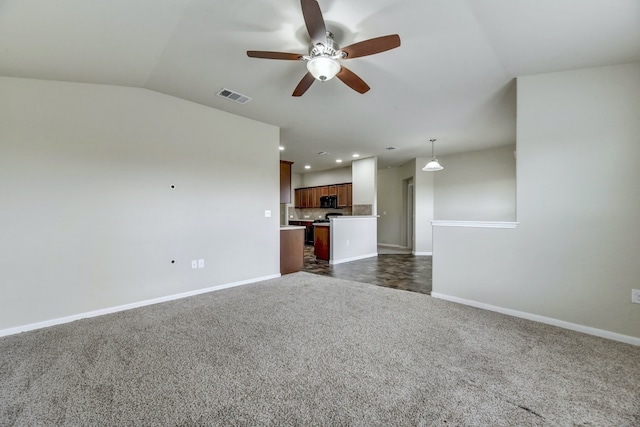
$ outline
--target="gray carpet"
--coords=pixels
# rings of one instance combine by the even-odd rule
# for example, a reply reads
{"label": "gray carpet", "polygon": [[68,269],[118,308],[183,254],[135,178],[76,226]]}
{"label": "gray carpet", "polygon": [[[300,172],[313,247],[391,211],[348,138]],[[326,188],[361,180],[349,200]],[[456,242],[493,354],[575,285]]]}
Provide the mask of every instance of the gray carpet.
{"label": "gray carpet", "polygon": [[0,425],[66,425],[83,426],[106,425],[287,425],[426,426],[435,425],[486,426],[640,426],[640,348],[549,326],[435,299],[428,296],[298,272],[282,278],[2,338],[0,342]]}

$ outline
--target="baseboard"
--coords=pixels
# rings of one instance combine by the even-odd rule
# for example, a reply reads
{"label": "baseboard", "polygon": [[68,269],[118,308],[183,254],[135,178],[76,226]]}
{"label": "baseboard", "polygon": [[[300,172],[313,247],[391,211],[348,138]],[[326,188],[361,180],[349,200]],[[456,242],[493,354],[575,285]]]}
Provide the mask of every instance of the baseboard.
{"label": "baseboard", "polygon": [[415,252],[415,251],[411,253],[415,256],[432,256],[433,254],[433,252]]}
{"label": "baseboard", "polygon": [[359,260],[378,256],[378,255],[377,251],[376,253],[368,254],[355,257],[347,258],[336,260],[331,260],[328,262],[332,265],[344,263]]}
{"label": "baseboard", "polygon": [[600,337],[633,345],[640,346],[640,338],[617,333],[586,326],[565,321],[548,317],[496,306],[488,304],[435,292],[431,292],[432,297],[462,304],[513,316],[551,325],[583,333]]}
{"label": "baseboard", "polygon": [[378,243],[378,246],[381,247],[386,247],[402,249],[409,249],[408,247],[400,245],[390,244],[382,243]]}
{"label": "baseboard", "polygon": [[219,285],[207,288],[146,300],[97,310],[54,319],[20,326],[6,329],[0,330],[0,337],[7,336],[29,331],[48,327],[72,322],[77,320],[94,317],[137,308],[189,297],[220,290],[244,285],[277,278],[281,276],[280,274],[268,276]]}

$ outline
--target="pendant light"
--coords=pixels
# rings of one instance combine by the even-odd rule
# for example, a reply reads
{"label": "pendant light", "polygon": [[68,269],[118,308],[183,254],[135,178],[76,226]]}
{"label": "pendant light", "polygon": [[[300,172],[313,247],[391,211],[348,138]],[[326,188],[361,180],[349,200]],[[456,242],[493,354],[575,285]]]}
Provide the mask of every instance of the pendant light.
{"label": "pendant light", "polygon": [[434,154],[434,143],[437,139],[431,139],[430,142],[431,142],[432,150],[432,158],[422,169],[423,171],[427,171],[432,172],[443,170],[443,166],[441,166]]}

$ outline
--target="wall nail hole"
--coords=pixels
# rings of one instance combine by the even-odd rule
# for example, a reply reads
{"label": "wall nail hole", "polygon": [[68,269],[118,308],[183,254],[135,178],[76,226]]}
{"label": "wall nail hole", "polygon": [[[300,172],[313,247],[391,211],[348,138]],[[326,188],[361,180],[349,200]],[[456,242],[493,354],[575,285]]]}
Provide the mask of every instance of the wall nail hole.
{"label": "wall nail hole", "polygon": [[174,264],[175,262],[175,260],[171,260],[171,263]]}
{"label": "wall nail hole", "polygon": [[175,187],[175,185],[171,185],[171,188],[174,189]]}

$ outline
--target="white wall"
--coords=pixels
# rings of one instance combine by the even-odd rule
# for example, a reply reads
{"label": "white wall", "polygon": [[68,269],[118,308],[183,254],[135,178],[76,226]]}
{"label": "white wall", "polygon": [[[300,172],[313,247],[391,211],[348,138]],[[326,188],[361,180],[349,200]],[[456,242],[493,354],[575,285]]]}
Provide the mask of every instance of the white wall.
{"label": "white wall", "polygon": [[434,218],[438,220],[483,221],[515,221],[516,215],[516,161],[514,155],[515,145],[450,155],[440,157],[441,164],[446,168],[434,174]]}
{"label": "white wall", "polygon": [[[279,128],[143,89],[0,77],[0,188],[2,236],[0,240],[0,330],[169,295],[279,274],[279,235],[277,211],[279,204]],[[205,259],[205,269],[191,270],[190,259]],[[271,219],[264,216],[266,208],[273,212]]]}
{"label": "white wall", "polygon": [[431,222],[434,218],[434,172],[428,172],[422,171],[422,167],[431,159],[425,158],[416,158],[414,176],[414,189],[415,193],[414,200],[415,205],[414,234],[414,244],[413,253],[417,255],[432,255],[432,244],[433,239]]}
{"label": "white wall", "polygon": [[351,167],[341,168],[317,172],[312,172],[301,174],[302,181],[300,182],[299,186],[293,188],[299,188],[321,186],[336,184],[348,183],[352,182],[352,174]]}
{"label": "white wall", "polygon": [[377,256],[377,217],[371,217],[345,216],[347,217],[334,218],[331,220],[330,237],[330,263],[335,264]]}
{"label": "white wall", "polygon": [[377,215],[377,157],[354,160],[352,166],[352,201],[353,205],[372,205],[372,215]]}
{"label": "white wall", "polygon": [[640,211],[640,63],[579,70],[518,78],[517,162],[518,228],[507,230],[435,227],[433,293],[529,314],[615,335],[640,338],[640,305],[631,303],[631,288],[640,288],[640,228],[638,222]]}

